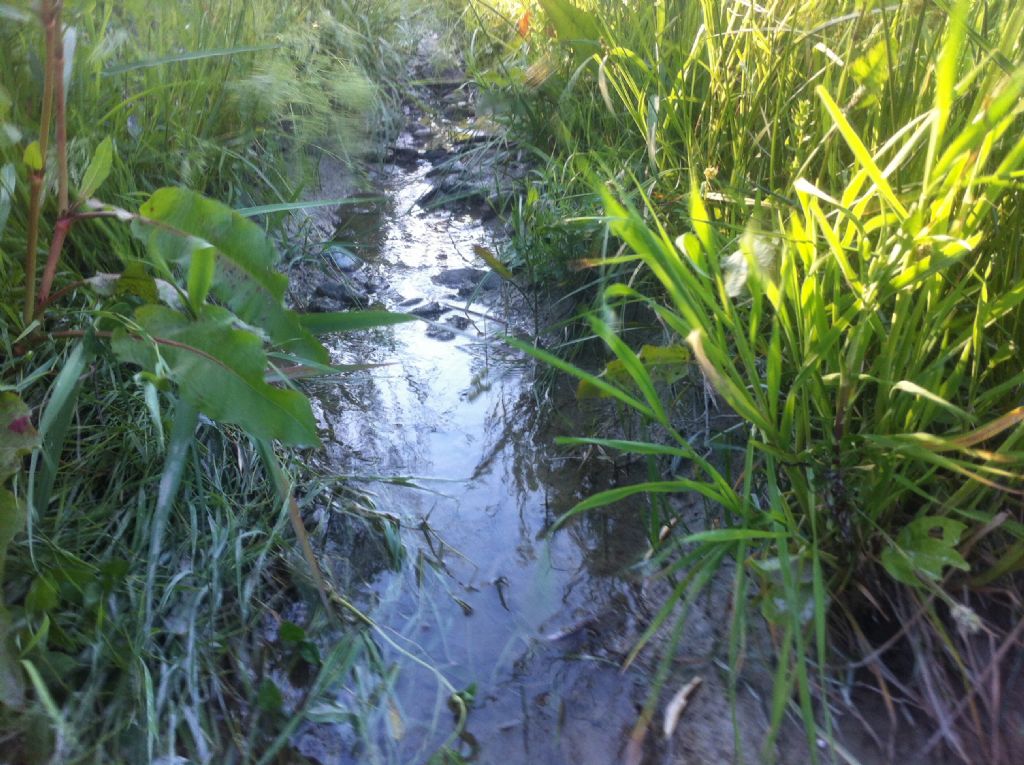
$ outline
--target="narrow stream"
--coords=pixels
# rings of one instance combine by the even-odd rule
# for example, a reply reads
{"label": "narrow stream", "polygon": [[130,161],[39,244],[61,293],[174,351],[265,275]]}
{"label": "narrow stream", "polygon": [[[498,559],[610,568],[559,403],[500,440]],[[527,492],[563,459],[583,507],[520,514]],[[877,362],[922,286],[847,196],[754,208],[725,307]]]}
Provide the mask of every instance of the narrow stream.
{"label": "narrow stream", "polygon": [[[400,518],[407,555],[401,570],[377,572],[359,586],[362,607],[399,650],[378,639],[385,660],[398,668],[390,699],[380,698],[360,741],[347,748],[322,740],[306,743],[305,754],[326,762],[425,763],[453,730],[447,683],[474,694],[465,735],[450,746],[470,761],[492,764],[610,762],[621,749],[646,688],[640,674],[619,669],[641,613],[639,586],[621,573],[643,550],[641,523],[616,525],[613,515],[575,523],[549,537],[544,533],[555,518],[586,494],[584,470],[551,445],[553,434],[534,396],[532,363],[494,339],[506,331],[508,294],[490,282],[462,296],[437,281],[456,268],[485,268],[473,255],[473,245],[493,246],[496,234],[475,218],[443,210],[425,211],[416,202],[430,187],[425,163],[413,171],[389,165],[384,172],[377,236],[359,254],[386,285],[379,293],[388,309],[413,310],[435,301],[446,310],[432,325],[420,321],[337,344],[336,362],[383,364],[379,368],[347,377],[341,394],[318,403],[332,468],[371,494],[376,511]],[[343,544],[331,566],[352,568]]]}

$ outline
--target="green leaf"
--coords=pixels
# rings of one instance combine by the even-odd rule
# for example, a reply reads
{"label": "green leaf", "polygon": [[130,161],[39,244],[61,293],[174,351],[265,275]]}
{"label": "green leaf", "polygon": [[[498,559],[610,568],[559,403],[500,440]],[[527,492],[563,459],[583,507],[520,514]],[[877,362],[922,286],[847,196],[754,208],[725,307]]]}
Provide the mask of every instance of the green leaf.
{"label": "green leaf", "polygon": [[283,705],[283,697],[280,690],[274,682],[270,678],[266,678],[260,683],[257,700],[258,705],[263,711],[270,712],[275,712],[280,710]]}
{"label": "green leaf", "polygon": [[156,260],[184,265],[195,252],[213,246],[218,255],[212,290],[216,298],[231,309],[243,321],[263,329],[276,345],[298,357],[319,363],[329,363],[329,353],[302,324],[297,314],[285,308],[283,301],[288,279],[276,270],[278,255],[272,243],[262,229],[227,206],[184,188],[161,188],[140,208],[143,216],[162,225],[141,225],[134,227],[136,236],[146,241],[151,255]]}
{"label": "green leaf", "polygon": [[889,75],[887,52],[890,44],[887,40],[880,40],[862,56],[853,61],[851,69],[854,78],[857,83],[865,88],[866,94],[858,104],[859,108],[865,108],[878,104]]}
{"label": "green leaf", "polygon": [[58,588],[51,577],[43,575],[34,579],[25,598],[25,608],[29,613],[40,614],[54,610],[59,604]]}
{"label": "green leaf", "polygon": [[643,415],[654,419],[655,415],[648,405],[619,389],[611,385],[597,376],[585,371],[553,354],[536,347],[517,338],[509,336],[505,338],[505,342],[522,351],[553,367],[585,381]]}
{"label": "green leaf", "polygon": [[187,398],[183,397],[176,402],[172,432],[160,479],[156,505],[151,526],[145,598],[146,606],[145,625],[147,633],[152,625],[153,605],[156,601],[156,576],[161,554],[165,529],[192,451],[199,414],[197,406]]}
{"label": "green leaf", "polygon": [[196,249],[191,256],[188,272],[187,283],[190,304],[196,313],[200,312],[213,283],[216,271],[216,250],[212,247]]}
{"label": "green leaf", "polygon": [[159,294],[155,279],[149,274],[140,262],[129,262],[126,266],[124,271],[114,283],[113,294],[120,297],[131,296],[139,298],[145,302],[150,303],[158,302]]}
{"label": "green leaf", "polygon": [[83,372],[92,359],[94,354],[89,344],[83,341],[77,344],[64,360],[59,373],[50,391],[48,400],[40,418],[40,432],[42,439],[41,465],[37,469],[34,462],[32,504],[37,512],[44,512],[48,506],[66,436],[74,413],[81,386]]}
{"label": "green leaf", "polygon": [[946,26],[946,34],[936,67],[935,103],[936,115],[936,135],[940,139],[948,123],[954,102],[957,71],[963,59],[962,55],[967,31],[970,0],[957,0],[950,11]]}
{"label": "green leaf", "polygon": [[148,333],[149,339],[131,335],[123,331],[116,333],[112,344],[115,352],[122,360],[137,364],[148,371],[167,370],[169,377],[178,385],[179,394],[212,419],[238,425],[257,438],[279,440],[287,444],[312,446],[320,444],[309,401],[300,392],[272,387],[263,380],[268,360],[259,338],[251,332],[234,328],[235,318],[227,309],[206,305],[199,320],[191,321],[179,313],[160,305],[145,305],[135,311],[135,321]]}
{"label": "green leaf", "polygon": [[502,278],[508,281],[512,281],[514,277],[512,273],[505,264],[500,261],[495,253],[486,247],[479,245],[474,245],[473,249],[476,255],[482,259],[486,264]]}
{"label": "green leaf", "polygon": [[43,168],[43,159],[40,145],[38,141],[34,141],[27,146],[23,155],[23,161],[30,171],[35,172],[40,172]]}
{"label": "green leaf", "polygon": [[544,11],[546,17],[559,40],[570,46],[574,53],[577,65],[581,64],[586,57],[600,51],[599,40],[601,36],[601,28],[596,16],[576,6],[569,0],[540,0],[540,4]]}
{"label": "green leaf", "polygon": [[10,21],[21,22],[31,22],[33,19],[33,14],[21,8],[5,3],[0,5],[0,18],[6,19]]}
{"label": "green leaf", "polygon": [[82,198],[89,198],[96,192],[109,175],[112,166],[113,154],[113,144],[111,139],[108,135],[97,147],[90,163],[83,177],[79,193]]}
{"label": "green leaf", "polygon": [[682,538],[681,543],[724,543],[756,539],[773,540],[782,539],[787,536],[786,532],[776,531],[765,531],[756,529],[736,528],[728,529],[713,529],[694,533]]}
{"label": "green leaf", "polygon": [[847,119],[842,109],[838,106],[824,87],[819,85],[815,90],[838,130],[851,150],[859,164],[866,172],[877,188],[879,193],[899,216],[901,220],[906,220],[909,216],[908,211],[896,195],[883,172],[878,166],[871,154]]}
{"label": "green leaf", "polygon": [[[678,345],[666,346],[643,345],[637,357],[641,361],[652,383],[672,384],[680,380],[687,372],[687,364],[693,357],[688,349]],[[608,382],[620,387],[629,386],[633,381],[622,360],[616,359],[607,364],[600,377]],[[587,380],[581,380],[577,388],[577,399],[606,398],[610,395]]]}
{"label": "green leaf", "polygon": [[141,69],[158,67],[172,63],[189,62],[221,57],[228,57],[243,53],[250,53],[274,50],[279,45],[248,45],[236,47],[184,52],[166,56],[144,59],[124,64],[120,64],[106,68],[102,71],[103,76],[111,76]]}
{"label": "green leaf", "polygon": [[600,26],[594,15],[579,8],[570,0],[540,0],[540,4],[544,11],[547,18],[558,37],[566,42],[589,41],[596,42],[600,36]]}
{"label": "green leaf", "polygon": [[951,566],[964,571],[969,570],[969,566],[963,557],[956,549],[966,525],[961,522],[946,518],[925,516],[915,520],[902,529],[893,545],[882,551],[881,561],[888,574],[899,582],[916,587],[924,586],[922,578],[936,582],[940,580],[946,567]]}

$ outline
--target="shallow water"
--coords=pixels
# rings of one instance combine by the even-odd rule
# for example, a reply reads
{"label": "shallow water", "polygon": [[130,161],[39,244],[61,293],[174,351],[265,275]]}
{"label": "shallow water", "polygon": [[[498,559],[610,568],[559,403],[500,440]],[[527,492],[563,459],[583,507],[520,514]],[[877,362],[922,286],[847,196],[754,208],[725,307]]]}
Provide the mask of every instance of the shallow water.
{"label": "shallow water", "polygon": [[[430,186],[423,166],[416,170],[386,169],[378,221],[365,220],[347,232],[358,252],[389,286],[380,293],[387,308],[396,309],[414,297],[454,308],[436,323],[448,329],[447,317],[461,315],[472,322],[451,341],[431,338],[423,321],[344,340],[335,349],[337,362],[385,365],[344,379],[342,395],[324,395],[318,405],[331,469],[371,494],[376,511],[400,518],[407,555],[401,570],[377,572],[359,585],[359,602],[380,629],[375,639],[387,663],[397,668],[390,694],[368,700],[349,687],[339,700],[364,706],[366,732],[309,730],[298,742],[305,754],[326,762],[424,763],[446,740],[454,724],[447,701],[453,688],[474,694],[466,730],[450,747],[485,764],[611,762],[627,737],[645,688],[641,675],[618,668],[641,612],[638,584],[619,574],[645,549],[639,523],[616,523],[615,516],[594,517],[546,536],[550,523],[586,493],[580,487],[596,475],[551,446],[554,428],[534,396],[532,363],[496,340],[510,319],[530,320],[508,309],[509,293],[498,289],[463,298],[430,280],[443,269],[474,265],[473,245],[493,246],[496,234],[474,218],[442,210],[424,211],[415,202]],[[342,544],[328,567],[352,573]],[[402,478],[400,482],[377,481],[371,477]],[[609,479],[598,469],[598,483]],[[330,747],[324,736],[338,736]]]}

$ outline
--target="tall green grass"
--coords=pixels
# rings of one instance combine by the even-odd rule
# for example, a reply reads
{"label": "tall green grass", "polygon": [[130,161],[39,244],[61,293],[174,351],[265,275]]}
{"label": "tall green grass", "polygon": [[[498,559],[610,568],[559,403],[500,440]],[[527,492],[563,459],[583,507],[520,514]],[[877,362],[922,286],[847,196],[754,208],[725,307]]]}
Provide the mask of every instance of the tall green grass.
{"label": "tall green grass", "polygon": [[[611,239],[596,262],[607,278],[589,325],[616,361],[599,377],[542,352],[535,352],[650,421],[659,435],[650,441],[583,440],[688,466],[686,471],[586,499],[574,512],[598,508],[631,493],[698,492],[720,508],[722,527],[671,541],[660,557],[666,572],[684,572],[697,589],[726,555],[738,561],[730,659],[737,662],[750,607],[757,605],[774,628],[778,674],[770,712],[774,731],[792,703],[800,710],[814,757],[818,735],[831,736],[830,702],[843,697],[857,669],[871,680],[895,728],[903,708],[928,720],[939,742],[965,761],[1015,762],[1024,746],[994,687],[1020,643],[1019,575],[1024,547],[1023,357],[1021,179],[1024,175],[1024,10],[1012,3],[671,2],[657,4],[544,0],[527,37],[509,27],[490,76],[504,98],[531,104],[515,112],[554,114],[546,125],[522,120],[515,126],[545,156],[563,185],[566,165],[577,168],[569,186],[584,200],[575,214],[604,222]],[[687,430],[676,400],[665,397],[651,364],[622,338],[616,318],[643,306],[669,345],[683,344],[716,398],[743,426],[742,462],[700,449],[701,435]],[[694,592],[683,586],[665,606],[658,624]],[[654,709],[653,698],[634,733],[641,740]]]}

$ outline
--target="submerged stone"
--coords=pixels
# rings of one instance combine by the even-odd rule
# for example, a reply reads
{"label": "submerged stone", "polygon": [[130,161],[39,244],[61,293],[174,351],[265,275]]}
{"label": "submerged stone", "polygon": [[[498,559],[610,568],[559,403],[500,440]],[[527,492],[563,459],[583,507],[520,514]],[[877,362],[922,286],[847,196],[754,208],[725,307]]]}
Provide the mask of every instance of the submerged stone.
{"label": "submerged stone", "polygon": [[412,315],[422,318],[432,320],[439,318],[445,312],[445,308],[435,301],[433,301],[422,306],[413,309],[408,312]]}
{"label": "submerged stone", "polygon": [[363,267],[365,261],[341,246],[333,245],[327,248],[325,254],[332,264],[345,273],[350,273],[358,270]]}
{"label": "submerged stone", "polygon": [[426,332],[427,337],[441,341],[449,341],[454,340],[456,336],[453,331],[445,328],[434,325],[431,325]]}
{"label": "submerged stone", "polygon": [[321,284],[316,287],[313,298],[308,309],[315,312],[325,312],[364,305],[368,297],[366,293],[355,286],[338,281],[329,281]]}
{"label": "submerged stone", "polygon": [[435,284],[457,290],[460,295],[468,294],[478,289],[489,290],[497,289],[500,283],[500,278],[497,274],[481,269],[465,267],[444,270],[430,278]]}

